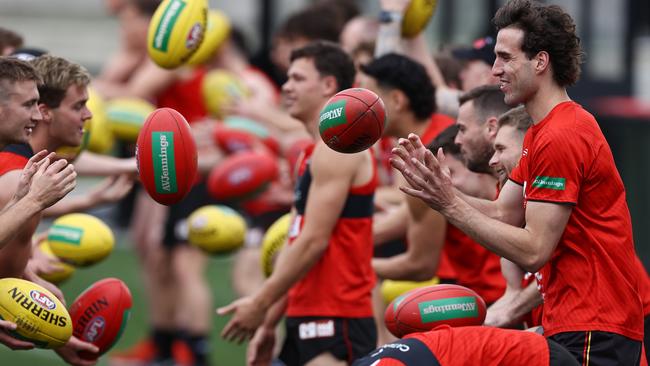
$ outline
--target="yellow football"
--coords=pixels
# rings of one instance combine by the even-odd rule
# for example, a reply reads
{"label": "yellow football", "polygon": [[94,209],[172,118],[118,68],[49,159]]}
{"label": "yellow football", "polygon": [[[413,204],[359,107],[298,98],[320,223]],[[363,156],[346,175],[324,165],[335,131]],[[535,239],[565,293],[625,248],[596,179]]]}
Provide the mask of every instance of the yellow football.
{"label": "yellow football", "polygon": [[264,273],[267,277],[271,275],[277,255],[286,242],[291,219],[291,214],[287,213],[275,221],[268,229],[263,237],[261,254],[260,257],[260,264]]}
{"label": "yellow football", "polygon": [[22,279],[12,278],[2,278],[0,282],[0,318],[17,324],[17,329],[13,331],[8,331],[13,337],[34,343],[38,348],[57,348],[65,345],[72,334],[72,322],[68,312],[60,301],[48,290],[34,283]]}
{"label": "yellow football", "polygon": [[149,25],[147,42],[148,54],[155,63],[161,67],[169,69],[175,68],[187,62],[202,42],[206,28],[208,4],[207,0],[164,0],[158,7],[153,16]]}
{"label": "yellow football", "polygon": [[108,124],[114,136],[127,142],[135,142],[142,127],[146,119],[157,107],[145,100],[137,98],[117,98],[107,102],[106,112]]}
{"label": "yellow football", "polygon": [[[75,267],[69,264],[61,262],[56,265],[58,271],[51,273],[39,273],[38,275],[45,280],[54,284],[58,284],[63,282],[70,278],[75,272]],[[45,255],[49,257],[56,258],[56,255],[53,253],[47,240],[44,240],[39,243],[38,247]]]}
{"label": "yellow football", "polygon": [[112,252],[114,245],[114,237],[112,231],[106,224],[96,217],[87,214],[75,213],[56,218],[49,230],[47,239],[53,253],[63,261],[78,266],[87,266],[98,262],[105,258]]}
{"label": "yellow football", "polygon": [[212,9],[208,11],[205,37],[196,51],[190,58],[187,63],[190,65],[199,65],[204,63],[210,59],[215,53],[227,38],[230,32],[230,22],[227,16],[221,11]]}
{"label": "yellow football", "polygon": [[247,228],[245,220],[235,211],[227,206],[217,205],[204,206],[194,211],[188,218],[188,239],[189,243],[200,248],[206,252],[212,254],[217,254],[226,253],[239,248],[244,242]]}
{"label": "yellow football", "polygon": [[439,278],[435,277],[430,280],[421,282],[409,281],[404,281],[384,280],[381,285],[380,289],[383,300],[386,305],[391,303],[394,299],[403,294],[411,290],[427,286],[435,285],[439,284]]}
{"label": "yellow football", "polygon": [[235,75],[229,72],[222,70],[215,70],[206,74],[202,86],[202,91],[204,102],[208,111],[214,116],[218,118],[225,118],[224,107],[240,99],[247,97],[249,93],[246,87],[240,79]]}
{"label": "yellow football", "polygon": [[412,38],[414,37],[424,30],[435,11],[437,4],[437,0],[411,0],[402,21],[402,26],[401,33],[403,37]]}

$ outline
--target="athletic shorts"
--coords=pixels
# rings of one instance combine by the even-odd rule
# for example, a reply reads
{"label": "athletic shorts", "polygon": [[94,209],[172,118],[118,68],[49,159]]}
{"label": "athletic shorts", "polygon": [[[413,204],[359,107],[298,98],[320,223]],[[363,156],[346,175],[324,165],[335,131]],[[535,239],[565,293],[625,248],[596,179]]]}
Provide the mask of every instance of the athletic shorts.
{"label": "athletic shorts", "polygon": [[188,237],[188,233],[187,218],[197,209],[205,205],[220,204],[217,200],[211,198],[207,191],[207,187],[205,181],[195,185],[184,199],[173,205],[169,206],[168,215],[165,225],[165,232],[163,242],[163,247],[170,250],[180,244],[187,243]]}
{"label": "athletic shorts", "polygon": [[375,349],[377,340],[377,331],[373,317],[365,318],[301,317],[287,317],[285,321],[286,337],[282,350],[279,357],[287,366],[296,366],[303,365],[318,356],[326,352],[331,353],[335,358],[351,363],[358,358],[362,357]]}
{"label": "athletic shorts", "polygon": [[572,355],[572,354],[563,347],[554,341],[547,338],[547,341],[549,349],[549,366],[578,366],[580,365],[576,359]]}
{"label": "athletic shorts", "polygon": [[394,256],[400,254],[404,253],[406,250],[406,246],[405,239],[399,238],[401,239],[395,239],[378,246],[375,246],[374,249],[373,257],[378,258],[386,258]]}
{"label": "athletic shorts", "polygon": [[579,364],[594,366],[636,366],[640,364],[642,342],[633,340],[629,338],[614,333],[595,331],[582,331],[578,332],[567,332],[556,334],[548,338],[562,346],[565,349],[577,360]]}
{"label": "athletic shorts", "polygon": [[646,348],[645,351],[645,355],[647,363],[650,365],[650,359],[648,350],[648,346],[650,343],[650,316],[645,316],[644,321],[644,344]]}

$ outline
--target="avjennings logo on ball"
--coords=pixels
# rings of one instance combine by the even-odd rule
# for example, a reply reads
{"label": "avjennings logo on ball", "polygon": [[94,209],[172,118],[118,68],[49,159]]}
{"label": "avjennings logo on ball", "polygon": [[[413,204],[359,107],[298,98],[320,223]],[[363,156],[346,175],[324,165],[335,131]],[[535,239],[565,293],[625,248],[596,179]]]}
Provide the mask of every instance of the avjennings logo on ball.
{"label": "avjennings logo on ball", "polygon": [[329,104],[321,111],[319,121],[319,129],[321,134],[325,131],[331,128],[347,123],[346,115],[345,112],[346,100],[340,100],[333,103]]}
{"label": "avjennings logo on ball", "polygon": [[423,323],[433,322],[443,320],[459,318],[474,317],[478,317],[478,310],[475,297],[458,297],[446,299],[423,302],[418,305],[422,322]]}
{"label": "avjennings logo on ball", "polygon": [[177,180],[174,155],[174,136],[173,132],[152,132],[152,153],[153,159],[154,177],[157,193],[177,193]]}

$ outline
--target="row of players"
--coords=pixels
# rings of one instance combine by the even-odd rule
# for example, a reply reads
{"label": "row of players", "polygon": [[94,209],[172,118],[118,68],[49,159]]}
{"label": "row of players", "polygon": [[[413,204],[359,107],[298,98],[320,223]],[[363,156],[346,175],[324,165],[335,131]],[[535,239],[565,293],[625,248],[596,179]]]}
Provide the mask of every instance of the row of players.
{"label": "row of players", "polygon": [[[323,236],[324,234],[328,238],[337,221],[337,216],[329,217],[329,233],[326,226],[320,225],[319,219],[323,219],[321,215],[315,216],[311,219],[309,219],[308,212],[317,212],[321,213],[326,212],[330,212],[334,215],[337,214],[337,210],[332,209],[331,203],[335,201],[329,201],[331,198],[336,197],[334,194],[330,194],[329,189],[326,190],[328,194],[314,195],[313,192],[317,189],[323,189],[323,187],[317,184],[334,184],[333,187],[335,187],[333,191],[342,194],[347,194],[348,188],[351,186],[363,185],[364,184],[354,184],[368,182],[372,174],[372,169],[356,169],[364,166],[368,168],[368,163],[372,162],[372,158],[366,154],[360,154],[360,155],[350,159],[350,169],[344,169],[346,164],[340,164],[341,159],[335,160],[327,156],[328,153],[333,153],[317,146],[312,154],[321,154],[321,156],[325,156],[320,164],[324,164],[324,168],[318,168],[320,174],[316,173],[315,172],[314,164],[315,166],[319,160],[316,159],[317,155],[311,157],[310,166],[308,170],[311,176],[311,183],[309,191],[313,193],[308,197],[313,197],[307,201],[303,203],[304,217],[303,221],[293,221],[298,223],[295,229],[299,229],[302,225],[302,229],[298,238],[303,238],[302,240],[294,242],[289,248],[297,248],[308,249],[315,251],[318,254],[323,255],[323,251],[328,254],[331,248],[336,247],[326,240],[324,242],[326,244],[330,243],[325,248],[312,245],[306,248],[304,244],[300,245],[300,242],[310,242],[323,243]],[[320,52],[325,52],[326,56],[332,54],[336,55],[337,53],[336,49],[325,47],[318,52],[318,47],[315,46],[303,51],[304,56],[300,56],[300,52],[294,53],[294,57],[289,74],[289,80],[283,89],[287,96],[288,104],[288,110],[290,114],[307,124],[307,125],[314,133],[316,117],[320,106],[326,101],[329,96],[333,95],[336,91],[352,84],[350,82],[346,84],[338,82],[341,80],[345,80],[345,78],[334,77],[334,81],[327,76],[335,76],[339,74],[332,72],[332,66],[322,62],[319,64],[318,60],[322,59],[323,57],[328,58],[317,53]],[[403,91],[398,81],[403,80],[408,83],[409,78],[404,79],[403,75],[417,75],[418,72],[413,70],[420,70],[422,75],[426,76],[426,72],[422,69],[415,66],[419,65],[408,63],[408,59],[402,60],[406,58],[390,55],[392,56],[385,56],[382,62],[385,62],[384,67],[387,65],[388,72],[386,72],[386,76],[382,75],[378,70],[376,76],[373,73],[373,65],[380,70],[382,69],[381,58],[376,60],[372,63],[365,67],[364,74],[369,76],[368,80],[362,81],[362,85],[378,92],[386,102],[390,119],[390,123],[389,127],[401,128],[404,127],[396,136],[403,137],[409,132],[416,130],[424,131],[424,128],[412,128],[407,127],[409,120],[414,121],[421,121],[419,122],[429,121],[429,115],[432,113],[421,112],[416,105],[419,105],[416,98],[409,94],[409,90],[407,86]],[[485,130],[487,135],[474,135],[474,137],[479,136],[482,142],[489,141],[488,136],[493,136],[496,130],[497,130],[494,125],[497,116],[500,115],[503,110],[499,112],[487,111],[481,111],[479,104],[479,98],[476,96],[462,104],[466,107],[465,112],[470,114],[471,117],[464,116],[459,114],[458,122],[461,132],[458,136],[457,140],[461,145],[463,150],[464,156],[468,158],[468,162],[472,160],[472,140],[471,142],[472,133],[476,133],[481,131],[481,126]],[[265,286],[261,292],[259,292],[257,296],[261,296],[264,301],[258,302],[252,306],[257,306],[267,304],[275,301],[264,300],[264,296],[271,296],[285,293],[287,289],[287,282],[282,281],[293,281],[297,278],[296,273],[286,273],[282,275],[283,270],[279,270],[280,274],[275,274]],[[310,346],[306,346],[304,340],[300,341],[300,337],[297,333],[298,327],[299,329],[300,319],[296,322],[294,322],[293,328],[295,331],[294,338],[298,338],[294,345],[298,345],[295,350],[286,351],[294,355],[285,357],[285,359],[291,359],[291,357],[308,357],[320,355],[320,351],[323,351],[322,345],[317,346],[315,350]],[[229,327],[225,329],[225,334],[228,336],[243,336],[247,333],[250,335],[252,331],[256,327],[249,324],[244,324],[243,328],[245,329],[245,333],[237,333],[237,323],[242,321],[241,319],[246,320],[246,316],[241,314],[242,310],[239,310],[240,314],[235,318],[235,327]],[[307,270],[298,268],[297,264],[301,263],[303,261],[294,261],[291,259],[300,258],[309,259],[309,255],[300,255],[294,254],[293,257],[288,260],[281,258],[277,268],[294,268],[293,271],[300,270],[303,274]],[[412,187],[417,187],[424,188],[425,186],[422,181],[418,181],[416,172],[420,171],[416,165],[410,167],[410,170],[406,170],[403,166],[399,165],[399,161],[395,164],[404,171],[406,176],[411,179],[410,182]],[[542,72],[546,70],[551,70],[549,64],[556,65],[547,59],[541,63],[542,70],[538,73],[541,75],[539,80],[543,80],[545,82],[538,81],[539,84],[543,84],[546,88],[554,79],[548,75],[553,75],[550,71]],[[463,228],[463,223],[453,221],[458,219],[452,216],[454,215],[446,213],[444,209],[446,206],[442,208],[434,203],[429,203],[439,209],[438,211],[446,214],[448,219],[459,227]],[[426,193],[417,193],[410,191],[409,192],[426,199],[430,202],[436,202],[431,197],[432,193],[429,191],[422,191]],[[360,312],[361,306],[350,306],[355,309],[352,312],[344,311],[344,316],[341,318],[348,318],[355,315],[355,313]],[[491,125],[490,124],[486,125],[479,122],[490,121],[490,118],[477,118],[483,113],[488,113],[486,114],[495,113],[491,115],[492,121],[491,129],[486,127]],[[509,74],[502,79],[504,83],[517,84],[512,82],[516,77],[521,75]],[[339,203],[339,213],[343,208],[347,196],[339,196],[337,200],[334,200]],[[365,339],[368,344],[362,343],[365,344],[365,349],[358,352],[355,357],[361,355],[373,347],[375,346]],[[430,220],[440,220],[442,216],[432,211],[421,210],[434,217],[430,218]],[[322,289],[331,287],[331,283],[324,287],[311,287],[310,285],[306,285],[304,289],[305,295],[309,289],[317,288]],[[361,236],[362,232],[365,230],[366,234],[368,229],[366,226],[363,230],[354,226],[355,235]],[[500,252],[503,249],[496,249],[497,253],[504,255],[504,257],[510,257],[514,254],[508,251]],[[331,162],[336,162],[334,169],[334,171],[330,171],[331,174],[327,174],[328,170],[327,171],[328,161],[332,166]],[[492,101],[489,101],[484,109],[488,110],[499,104]],[[376,260],[376,265],[374,265],[375,270],[379,273],[381,272],[381,260]],[[351,69],[343,65],[346,61],[342,61],[342,65],[338,65],[337,70],[345,71]],[[638,337],[638,333],[632,334],[625,331],[623,335],[633,339]],[[435,160],[428,156],[427,160],[429,168],[434,167]],[[513,262],[520,264],[524,263],[524,267],[536,267],[528,262],[523,262],[515,260]],[[545,115],[543,107],[541,112],[537,113],[542,115],[537,118],[533,120],[537,121],[542,120]],[[309,209],[310,205],[318,207],[319,203],[321,205],[327,205],[320,207],[325,207],[328,209]],[[301,315],[299,310],[301,305],[299,303],[294,306],[294,310],[298,309],[294,315]],[[603,325],[599,325],[593,330],[612,330],[612,327],[599,328]],[[491,193],[484,193],[486,198],[494,198],[494,192],[493,188]],[[515,102],[525,102],[527,109],[532,116],[533,114],[528,107],[527,100],[515,100]],[[336,257],[335,259],[344,258],[347,256],[339,254],[338,256],[333,253],[329,255]],[[323,196],[323,200],[327,199],[327,201],[318,203],[316,198],[312,198],[322,196]],[[317,266],[330,269],[324,269],[325,271],[333,269],[325,265],[321,265],[319,261]],[[308,294],[304,296],[305,301],[314,301],[313,297],[309,298]],[[513,307],[510,305],[504,307],[504,311],[510,311]],[[427,258],[427,254],[423,255],[416,255],[415,257],[419,259],[422,258]],[[514,50],[519,50],[519,55],[523,55],[521,47],[515,47]],[[359,269],[359,263],[366,263],[363,261],[358,263],[354,263],[355,270]],[[531,288],[535,291],[530,290],[530,293],[537,294],[534,284]],[[331,359],[327,359],[328,355],[326,354],[321,356],[325,357],[327,361],[335,362]],[[580,349],[580,353],[582,354],[581,344],[575,347],[575,349]],[[540,61],[534,57],[532,57],[527,61],[535,60],[539,63]],[[348,184],[345,190],[338,185]],[[402,152],[402,157],[407,159],[406,162],[409,163],[407,156]],[[615,327],[617,332],[612,331],[611,333],[623,332],[620,329]],[[576,342],[584,342],[584,334],[582,334],[582,338]],[[599,280],[599,286],[605,286],[603,287],[611,286],[606,283],[601,285]],[[513,49],[507,49],[509,52],[508,56],[511,56]],[[417,80],[426,80],[429,78],[423,78],[418,76]],[[364,239],[359,241],[361,243],[368,240],[366,235]],[[301,253],[293,249],[292,249],[287,252]],[[329,180],[334,180],[339,182],[339,184],[329,182]],[[558,233],[556,228],[553,232],[559,235],[563,232],[561,231]],[[419,246],[411,244],[408,251],[412,250],[410,248]],[[633,297],[629,297],[632,302],[627,302],[627,304],[633,304]],[[561,88],[566,84],[557,84],[556,86]],[[358,195],[363,196],[363,189],[360,190]],[[365,278],[363,276],[360,277],[355,275],[349,277],[360,278]],[[524,87],[532,88],[529,84],[524,84]],[[430,232],[424,235],[429,237],[433,234]],[[478,157],[483,158],[485,156],[480,156],[482,152],[479,151]],[[407,147],[412,146],[405,142],[403,144]],[[548,59],[550,51],[545,51]],[[598,340],[597,334],[595,334],[593,339]],[[537,91],[539,85],[535,84],[535,90]],[[334,315],[331,314],[322,314],[330,317]],[[413,144],[417,144],[417,140],[413,139]],[[452,177],[458,177],[458,174],[452,174]],[[485,184],[479,185],[481,188],[485,188]],[[576,75],[574,79],[569,78],[569,81],[575,81]],[[624,283],[631,283],[627,278]],[[349,74],[354,75],[354,71],[346,73]],[[403,68],[400,72],[400,65],[403,64]],[[492,234],[496,233],[499,230],[493,230]],[[314,315],[312,308],[309,314]],[[382,77],[385,77],[386,81],[382,82]],[[310,304],[302,304],[303,308]],[[411,263],[410,259],[403,262]],[[395,91],[392,96],[389,91]],[[463,123],[466,121],[472,121],[472,123]],[[469,130],[474,126],[474,132]],[[448,157],[446,163],[451,163]],[[282,263],[292,263],[292,266]],[[309,272],[308,279],[310,275],[313,276],[312,272]],[[267,295],[259,295],[260,293],[264,294],[265,290]],[[530,185],[535,186],[534,180]],[[353,253],[354,251],[350,252],[343,250],[346,253]],[[558,55],[551,54],[551,58]],[[392,77],[398,80],[396,81],[390,79]],[[546,112],[550,111],[552,108],[548,109],[548,105]],[[538,185],[542,186],[546,184],[539,183]],[[513,283],[517,283],[518,281],[514,279]],[[463,112],[463,107],[458,113]],[[326,292],[321,295],[326,297]],[[246,304],[246,302],[239,302],[238,305],[242,303]],[[318,357],[316,357],[314,362],[317,362]],[[434,100],[431,96],[428,100]],[[283,254],[284,258],[289,254]],[[542,100],[542,98],[537,99],[532,98],[536,100]],[[416,157],[422,159],[421,155]],[[535,103],[531,103],[532,106],[535,106]],[[420,127],[424,126],[423,124],[419,124]],[[426,172],[426,169],[422,169],[423,172]],[[370,311],[370,315],[364,314],[369,316],[373,314]],[[479,149],[483,147],[475,146]],[[336,158],[341,158],[337,154]],[[348,173],[346,182],[346,176],[346,172]],[[485,240],[485,242],[490,242],[490,240]],[[314,261],[313,256],[310,261]],[[629,268],[634,268],[634,266],[629,266]],[[520,297],[515,301],[520,301]],[[636,353],[632,352],[630,354],[634,355]],[[342,55],[341,60],[345,59]],[[368,265],[365,270],[370,268]],[[472,124],[474,122],[478,122],[480,123]],[[540,189],[545,187],[536,187]],[[547,307],[545,304],[545,313]],[[292,323],[287,321],[288,325]],[[550,178],[555,176],[549,175]],[[292,75],[291,69],[294,71]],[[416,147],[420,147],[419,145],[415,145]],[[536,258],[540,260],[544,259],[542,256],[542,259]],[[600,281],[604,281],[607,279],[603,279]],[[230,310],[231,309],[226,309],[223,311]],[[620,339],[616,339],[617,341],[621,341]],[[391,84],[391,81],[396,85]],[[643,272],[643,277],[646,277]],[[271,324],[273,319],[270,319]],[[366,322],[368,327],[369,322]],[[233,329],[236,332],[232,333]],[[395,74],[392,73],[394,69]],[[311,222],[314,224],[307,224]],[[564,321],[571,321],[568,319]],[[471,101],[475,98],[474,102]],[[555,242],[560,238],[558,237]],[[554,68],[552,72],[555,72]],[[372,85],[374,81],[375,85]],[[513,150],[517,152],[517,149]],[[519,182],[523,184],[523,181]],[[555,182],[551,182],[551,183],[555,184]],[[419,202],[416,199],[415,202]],[[358,208],[362,209],[364,208],[360,207]],[[371,239],[369,243],[372,243]],[[433,242],[432,240],[427,242]],[[553,242],[552,240],[547,242]],[[338,268],[337,266],[332,268]],[[518,276],[514,277],[518,279]],[[251,301],[249,298],[247,301]],[[329,347],[324,349],[330,349]],[[482,235],[480,234],[475,234],[476,235]],[[566,80],[561,82],[566,82]],[[304,221],[304,226],[302,223]],[[268,295],[270,291],[270,295]]]}

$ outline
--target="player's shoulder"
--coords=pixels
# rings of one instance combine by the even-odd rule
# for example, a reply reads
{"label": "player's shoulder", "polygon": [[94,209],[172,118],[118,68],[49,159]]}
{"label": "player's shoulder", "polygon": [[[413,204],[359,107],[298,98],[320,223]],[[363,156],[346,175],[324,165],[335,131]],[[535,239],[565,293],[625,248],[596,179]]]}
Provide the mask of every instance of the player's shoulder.
{"label": "player's shoulder", "polygon": [[364,151],[352,154],[340,153],[335,151],[330,148],[322,141],[318,141],[315,145],[311,158],[311,164],[314,169],[325,171],[337,171],[341,174],[348,172],[354,172],[361,166],[366,163],[371,163],[370,152]]}

